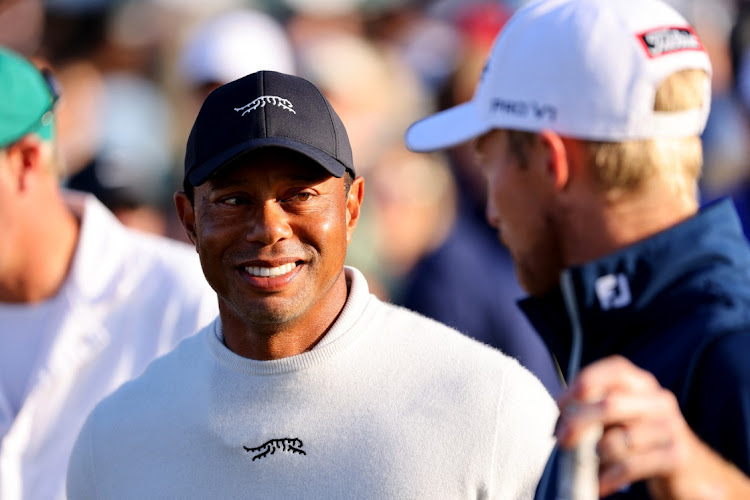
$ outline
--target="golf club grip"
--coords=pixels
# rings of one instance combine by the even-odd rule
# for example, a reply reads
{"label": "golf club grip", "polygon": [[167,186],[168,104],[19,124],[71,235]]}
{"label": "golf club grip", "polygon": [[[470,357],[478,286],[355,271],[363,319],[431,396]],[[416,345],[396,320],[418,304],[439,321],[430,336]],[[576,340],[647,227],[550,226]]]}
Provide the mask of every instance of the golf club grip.
{"label": "golf club grip", "polygon": [[560,456],[557,495],[556,500],[595,500],[599,498],[598,491],[598,470],[599,462],[596,450],[597,443],[602,433],[601,427],[592,427],[583,437],[576,447],[568,449],[560,448]]}

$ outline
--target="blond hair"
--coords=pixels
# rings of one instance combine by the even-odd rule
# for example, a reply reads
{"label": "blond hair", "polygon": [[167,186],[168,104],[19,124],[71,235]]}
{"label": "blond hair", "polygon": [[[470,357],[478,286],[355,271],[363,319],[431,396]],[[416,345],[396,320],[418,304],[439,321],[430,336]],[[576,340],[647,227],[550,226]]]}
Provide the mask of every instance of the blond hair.
{"label": "blond hair", "polygon": [[[649,179],[661,175],[677,193],[694,195],[703,160],[701,139],[697,136],[674,138],[658,138],[620,142],[580,141],[584,154],[584,161],[591,167],[595,180],[604,191],[614,196],[635,192]],[[702,70],[691,69],[675,73],[664,80],[658,89],[655,98],[654,110],[662,112],[678,112],[702,107],[704,103],[706,86],[710,84],[707,74]],[[509,130],[507,143],[519,161],[523,165],[536,133]]]}

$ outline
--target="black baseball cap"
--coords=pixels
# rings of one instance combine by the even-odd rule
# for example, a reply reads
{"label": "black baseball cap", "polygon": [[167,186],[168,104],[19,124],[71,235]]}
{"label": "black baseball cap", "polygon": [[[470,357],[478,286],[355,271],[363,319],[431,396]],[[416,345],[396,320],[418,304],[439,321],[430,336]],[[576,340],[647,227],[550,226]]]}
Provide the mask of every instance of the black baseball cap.
{"label": "black baseball cap", "polygon": [[295,151],[318,163],[335,177],[342,177],[347,169],[355,176],[350,144],[344,125],[330,104],[317,87],[303,78],[271,71],[260,71],[221,86],[209,94],[201,108],[188,138],[185,162],[185,178],[194,186],[201,185],[222,166],[248,152],[265,147],[279,147]]}

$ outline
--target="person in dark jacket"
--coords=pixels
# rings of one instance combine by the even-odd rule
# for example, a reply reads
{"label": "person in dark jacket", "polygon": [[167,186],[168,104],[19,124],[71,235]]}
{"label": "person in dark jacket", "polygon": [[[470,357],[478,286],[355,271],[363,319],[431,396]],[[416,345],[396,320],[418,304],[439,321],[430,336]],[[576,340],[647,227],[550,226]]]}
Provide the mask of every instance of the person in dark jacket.
{"label": "person in dark jacket", "polygon": [[447,236],[440,246],[420,259],[407,278],[401,304],[410,309],[449,325],[482,342],[496,348],[515,358],[538,377],[553,397],[560,393],[561,385],[558,373],[549,353],[540,336],[516,306],[514,299],[524,295],[514,277],[511,256],[497,239],[493,230],[474,210],[470,200],[461,200],[457,209],[456,218]]}
{"label": "person in dark jacket", "polygon": [[406,143],[414,151],[433,151],[472,140],[488,180],[487,215],[511,253],[520,283],[530,296],[519,304],[567,374],[568,387],[558,399],[561,415],[556,432],[558,441],[537,490],[537,498],[750,498],[750,251],[731,200],[719,200],[700,209],[696,194],[702,159],[701,136],[710,107],[710,61],[697,34],[682,16],[659,0],[545,0],[529,2],[516,12],[498,37],[473,100],[416,123],[407,132]]}

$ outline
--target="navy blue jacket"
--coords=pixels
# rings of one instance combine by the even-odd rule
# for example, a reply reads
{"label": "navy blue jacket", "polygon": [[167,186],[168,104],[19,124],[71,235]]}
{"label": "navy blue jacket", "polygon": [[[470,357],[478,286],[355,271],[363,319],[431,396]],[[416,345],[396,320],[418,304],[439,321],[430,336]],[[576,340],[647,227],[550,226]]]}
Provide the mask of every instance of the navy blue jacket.
{"label": "navy blue jacket", "polygon": [[[695,217],[614,254],[566,271],[582,332],[581,366],[615,353],[623,355],[639,366],[653,373],[662,385],[675,393],[688,423],[700,438],[746,473],[750,475],[750,249],[742,231],[735,209],[728,199],[706,206]],[[519,303],[564,369],[571,358],[572,326],[561,288],[550,296],[526,299]],[[553,453],[537,492],[537,498],[554,499],[557,453]],[[608,498],[648,498],[643,482]]]}

